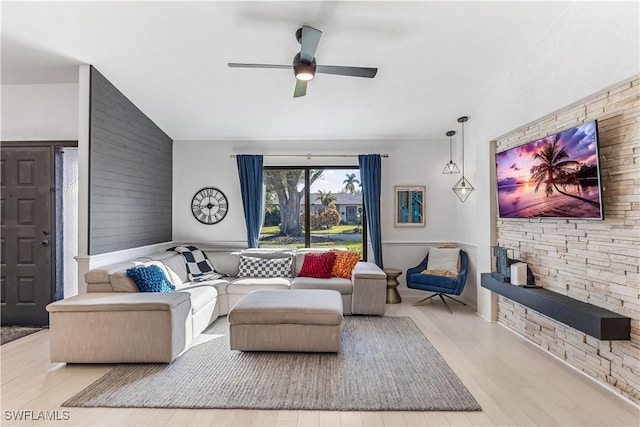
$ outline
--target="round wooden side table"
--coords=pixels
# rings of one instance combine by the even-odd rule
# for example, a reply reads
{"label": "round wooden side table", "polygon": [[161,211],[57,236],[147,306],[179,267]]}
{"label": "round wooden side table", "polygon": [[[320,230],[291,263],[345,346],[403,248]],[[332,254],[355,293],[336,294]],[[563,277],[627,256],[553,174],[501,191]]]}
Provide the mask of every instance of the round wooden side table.
{"label": "round wooden side table", "polygon": [[402,273],[402,270],[393,268],[384,268],[383,270],[387,277],[387,289],[386,304],[396,304],[402,302],[401,297],[397,289],[399,283],[397,279]]}

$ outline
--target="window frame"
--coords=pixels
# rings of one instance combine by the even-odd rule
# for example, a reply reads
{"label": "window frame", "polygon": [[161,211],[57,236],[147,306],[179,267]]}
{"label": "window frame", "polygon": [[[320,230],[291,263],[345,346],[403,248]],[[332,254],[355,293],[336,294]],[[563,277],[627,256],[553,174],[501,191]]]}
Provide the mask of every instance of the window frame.
{"label": "window frame", "polygon": [[[311,221],[311,205],[310,194],[311,194],[309,182],[310,174],[311,170],[325,170],[329,169],[338,170],[360,170],[359,165],[342,165],[320,166],[294,165],[279,166],[273,165],[268,166],[263,166],[263,170],[304,170],[304,205],[305,213],[304,242],[305,248],[311,248],[311,231],[310,227]],[[367,262],[368,232],[366,217],[366,210],[363,197],[362,204],[362,215],[361,219],[362,237],[362,260]]]}

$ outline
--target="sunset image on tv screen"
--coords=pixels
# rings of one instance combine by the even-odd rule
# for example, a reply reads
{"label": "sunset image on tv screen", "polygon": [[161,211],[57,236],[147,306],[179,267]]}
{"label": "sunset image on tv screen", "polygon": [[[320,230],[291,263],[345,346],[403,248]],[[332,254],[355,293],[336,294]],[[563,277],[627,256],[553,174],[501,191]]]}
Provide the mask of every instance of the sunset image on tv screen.
{"label": "sunset image on tv screen", "polygon": [[602,218],[597,142],[597,122],[592,121],[561,132],[496,154],[496,165],[499,213],[501,218],[530,218],[543,217],[566,218]]}

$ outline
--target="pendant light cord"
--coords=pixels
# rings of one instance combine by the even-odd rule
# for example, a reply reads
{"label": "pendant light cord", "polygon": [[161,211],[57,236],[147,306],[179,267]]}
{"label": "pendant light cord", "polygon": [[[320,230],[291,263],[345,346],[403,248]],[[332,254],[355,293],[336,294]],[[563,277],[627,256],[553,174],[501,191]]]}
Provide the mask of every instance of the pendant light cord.
{"label": "pendant light cord", "polygon": [[464,143],[465,145],[464,136],[464,124],[468,119],[467,115],[462,117],[458,118],[458,122],[461,123],[462,129],[461,128],[462,144],[462,175],[464,179],[465,168],[464,155]]}
{"label": "pendant light cord", "polygon": [[453,162],[452,157],[452,136],[450,136],[450,163]]}
{"label": "pendant light cord", "polygon": [[462,177],[464,177],[465,166],[464,157],[464,122],[462,122],[462,129],[461,133],[462,139]]}

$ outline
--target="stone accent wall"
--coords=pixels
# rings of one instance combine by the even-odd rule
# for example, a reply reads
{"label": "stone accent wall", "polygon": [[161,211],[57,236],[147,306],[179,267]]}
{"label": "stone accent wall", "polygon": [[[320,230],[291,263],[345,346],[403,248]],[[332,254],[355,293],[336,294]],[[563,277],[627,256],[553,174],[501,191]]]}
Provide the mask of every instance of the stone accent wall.
{"label": "stone accent wall", "polygon": [[631,318],[631,341],[600,341],[500,296],[498,300],[498,321],[580,370],[600,381],[611,386],[633,401],[640,403],[640,104],[640,79],[636,79],[602,92],[537,122],[515,131],[496,141],[497,152],[535,140],[594,119],[598,121],[600,169],[605,220],[497,220],[498,243],[513,251],[509,255],[528,263],[535,275],[537,285],[604,308]]}

